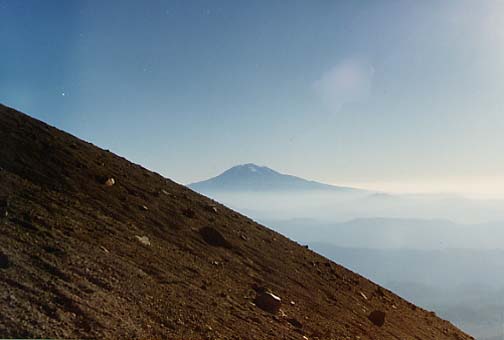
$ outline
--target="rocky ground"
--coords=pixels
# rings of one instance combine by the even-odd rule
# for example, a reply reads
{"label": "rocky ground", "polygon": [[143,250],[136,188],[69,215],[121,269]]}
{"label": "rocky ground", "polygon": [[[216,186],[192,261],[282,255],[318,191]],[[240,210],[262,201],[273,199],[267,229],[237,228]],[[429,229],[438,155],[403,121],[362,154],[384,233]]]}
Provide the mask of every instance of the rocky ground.
{"label": "rocky ground", "polygon": [[302,246],[203,196],[126,160],[4,106],[0,107],[0,337],[210,339],[472,339],[449,323],[424,310]]}

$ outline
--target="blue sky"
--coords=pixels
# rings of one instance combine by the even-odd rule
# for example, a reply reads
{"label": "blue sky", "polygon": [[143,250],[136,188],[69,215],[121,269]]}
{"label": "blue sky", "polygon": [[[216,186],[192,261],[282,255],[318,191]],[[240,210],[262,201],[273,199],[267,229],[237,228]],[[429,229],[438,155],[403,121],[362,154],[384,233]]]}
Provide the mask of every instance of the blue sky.
{"label": "blue sky", "polygon": [[253,162],[285,172],[334,184],[351,184],[393,191],[469,191],[477,193],[504,193],[504,113],[504,3],[497,1],[199,1],[30,1],[0,0],[0,101],[183,183],[206,178],[236,164]]}

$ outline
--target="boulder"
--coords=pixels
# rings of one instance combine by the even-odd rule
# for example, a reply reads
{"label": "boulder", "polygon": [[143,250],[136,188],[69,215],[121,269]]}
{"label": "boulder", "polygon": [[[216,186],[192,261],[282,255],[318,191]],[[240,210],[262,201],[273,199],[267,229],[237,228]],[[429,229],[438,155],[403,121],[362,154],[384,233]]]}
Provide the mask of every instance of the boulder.
{"label": "boulder", "polygon": [[384,325],[385,321],[385,316],[386,316],[385,312],[379,310],[375,310],[369,314],[368,319],[375,325],[380,327]]}
{"label": "boulder", "polygon": [[6,269],[10,267],[11,265],[12,264],[10,259],[9,256],[4,253],[0,251],[0,269]]}
{"label": "boulder", "polygon": [[281,304],[281,298],[268,291],[263,291],[265,292],[258,292],[254,301],[255,305],[265,311],[273,314],[277,314],[280,310]]}
{"label": "boulder", "polygon": [[231,245],[224,237],[219,231],[212,227],[204,227],[199,230],[199,232],[204,241],[208,244],[213,246],[227,248],[231,248]]}

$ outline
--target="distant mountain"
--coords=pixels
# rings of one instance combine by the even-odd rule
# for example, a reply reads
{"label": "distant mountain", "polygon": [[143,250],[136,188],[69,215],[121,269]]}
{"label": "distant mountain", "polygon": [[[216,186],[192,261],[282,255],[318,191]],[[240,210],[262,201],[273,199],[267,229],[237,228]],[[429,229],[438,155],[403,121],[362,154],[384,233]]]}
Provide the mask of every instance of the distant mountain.
{"label": "distant mountain", "polygon": [[266,192],[277,191],[327,191],[350,192],[357,192],[362,190],[346,187],[334,186],[314,181],[306,180],[295,176],[283,174],[264,166],[260,166],[250,163],[248,164],[238,165],[231,168],[219,175],[210,179],[190,184],[188,186],[195,191],[203,193],[216,192],[258,192],[262,191]]}

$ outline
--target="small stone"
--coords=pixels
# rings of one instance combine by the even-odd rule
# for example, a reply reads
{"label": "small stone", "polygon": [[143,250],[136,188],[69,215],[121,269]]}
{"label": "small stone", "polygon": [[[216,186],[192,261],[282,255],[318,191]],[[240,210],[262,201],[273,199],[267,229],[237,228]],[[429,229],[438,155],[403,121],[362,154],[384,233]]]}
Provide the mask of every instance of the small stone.
{"label": "small stone", "polygon": [[114,178],[111,177],[107,179],[104,183],[105,186],[109,187],[114,186],[116,182]]}
{"label": "small stone", "polygon": [[380,327],[384,325],[385,321],[385,316],[386,316],[385,312],[379,310],[375,310],[369,314],[368,319],[375,325]]}
{"label": "small stone", "polygon": [[141,210],[146,211],[148,211],[149,210],[147,206],[143,205],[140,206]]}
{"label": "small stone", "polygon": [[281,298],[268,291],[264,291],[266,292],[258,292],[254,302],[256,306],[268,312],[273,314],[277,314],[279,312],[281,305]]}
{"label": "small stone", "polygon": [[367,296],[362,292],[360,292],[360,295],[366,300],[368,300]]}
{"label": "small stone", "polygon": [[302,323],[298,320],[295,318],[288,318],[287,320],[290,324],[296,328],[302,328]]}
{"label": "small stone", "polygon": [[151,243],[148,237],[146,236],[139,236],[137,235],[135,236],[137,240],[141,243],[146,246],[151,246]]}
{"label": "small stone", "polygon": [[109,253],[109,250],[103,246],[102,246],[99,248],[105,252],[105,253]]}
{"label": "small stone", "polygon": [[7,217],[8,217],[8,215],[9,201],[6,199],[0,199],[0,218]]}

